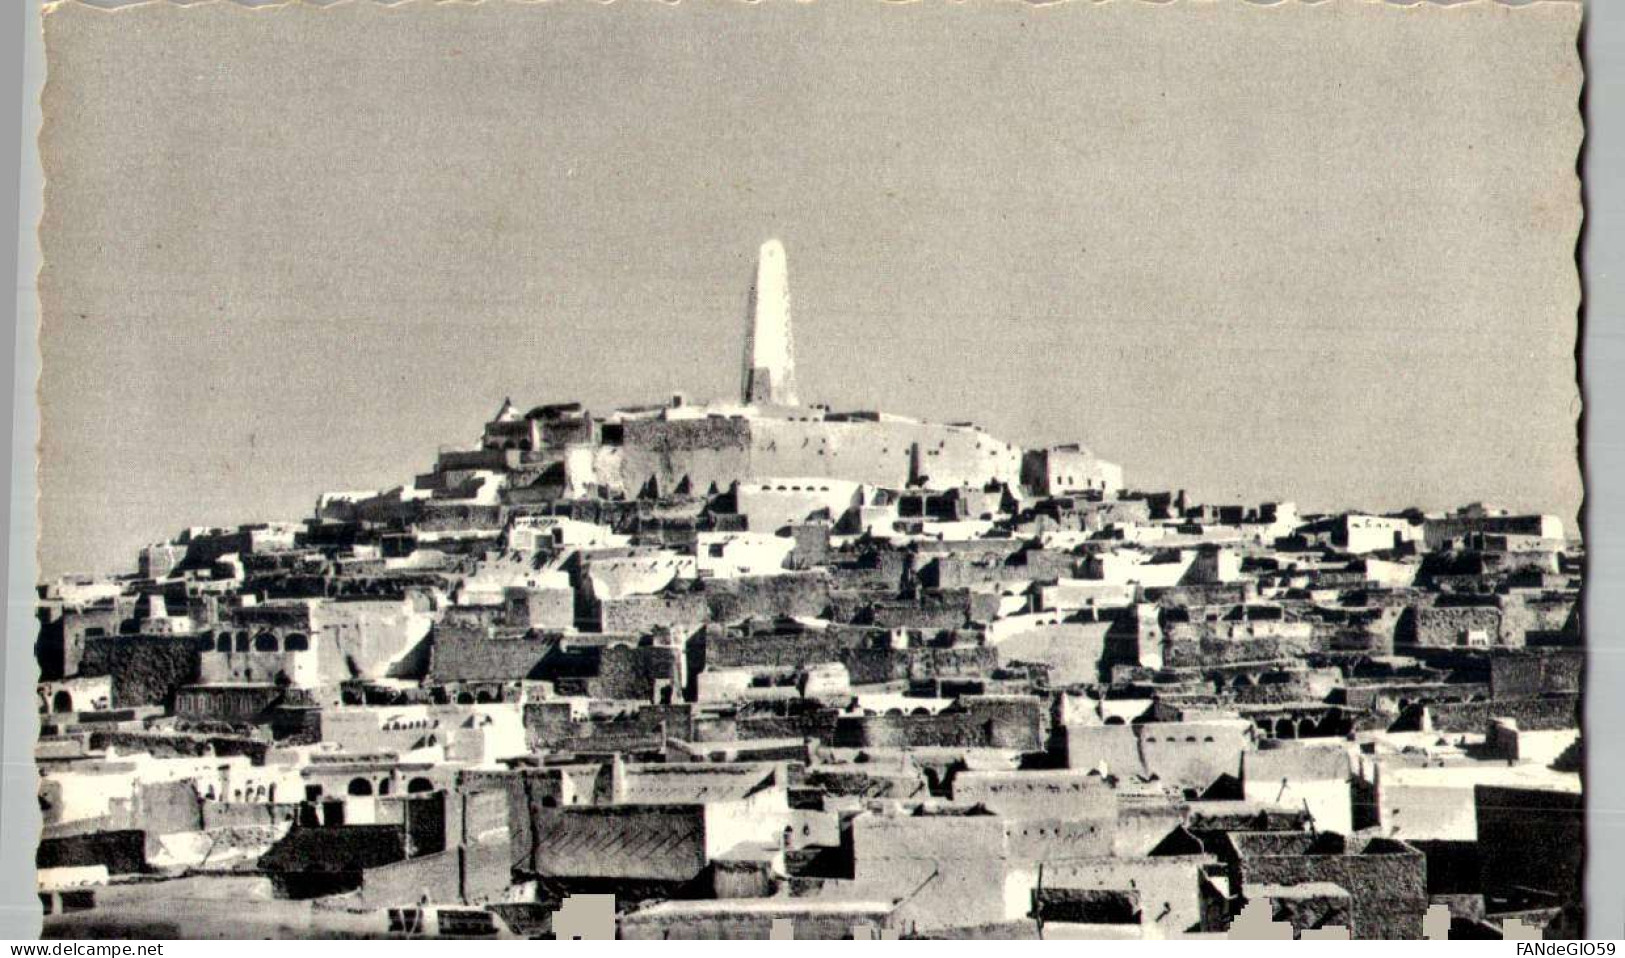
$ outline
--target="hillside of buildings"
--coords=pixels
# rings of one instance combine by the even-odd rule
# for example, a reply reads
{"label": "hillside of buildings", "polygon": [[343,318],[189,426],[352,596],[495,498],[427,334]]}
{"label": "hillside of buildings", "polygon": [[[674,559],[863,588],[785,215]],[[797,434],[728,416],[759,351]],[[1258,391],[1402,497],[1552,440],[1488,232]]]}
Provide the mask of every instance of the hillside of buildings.
{"label": "hillside of buildings", "polygon": [[66,578],[40,586],[40,894],[48,936],[552,936],[556,908],[572,896],[612,895],[621,938],[840,938],[1173,937],[1217,935],[1259,902],[1300,936],[1339,926],[1357,937],[1416,938],[1441,918],[1457,937],[1499,937],[1513,919],[1557,937],[1578,936],[1583,818],[1579,719],[1583,547],[1556,518],[1471,505],[1448,513],[1302,514],[1290,503],[1211,504],[1127,484],[1123,469],[1074,442],[1025,450],[976,428],[798,402],[782,254],[763,248],[738,399],[593,411],[576,404],[502,405],[468,449],[441,451],[428,471],[395,489],[328,493],[298,522],[189,530],[142,550],[127,576]]}

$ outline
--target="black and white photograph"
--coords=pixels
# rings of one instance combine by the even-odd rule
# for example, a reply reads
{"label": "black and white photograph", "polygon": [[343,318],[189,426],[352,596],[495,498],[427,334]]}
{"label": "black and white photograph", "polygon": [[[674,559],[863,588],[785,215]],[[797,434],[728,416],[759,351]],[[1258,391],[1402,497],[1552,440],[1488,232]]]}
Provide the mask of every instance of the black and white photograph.
{"label": "black and white photograph", "polygon": [[54,0],[43,4],[37,585],[32,656],[37,668],[38,900],[45,939],[1569,939],[1585,937],[1584,502],[1581,451],[1582,5],[1578,2],[798,0],[379,2]]}

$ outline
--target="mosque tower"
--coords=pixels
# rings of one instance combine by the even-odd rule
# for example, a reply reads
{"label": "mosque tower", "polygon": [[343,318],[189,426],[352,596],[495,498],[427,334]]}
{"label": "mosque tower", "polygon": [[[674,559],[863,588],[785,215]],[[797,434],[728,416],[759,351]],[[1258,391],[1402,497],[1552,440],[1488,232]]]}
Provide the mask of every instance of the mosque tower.
{"label": "mosque tower", "polygon": [[755,281],[751,289],[749,311],[750,315],[744,350],[742,397],[746,404],[797,406],[786,255],[783,245],[776,239],[770,239],[760,247]]}

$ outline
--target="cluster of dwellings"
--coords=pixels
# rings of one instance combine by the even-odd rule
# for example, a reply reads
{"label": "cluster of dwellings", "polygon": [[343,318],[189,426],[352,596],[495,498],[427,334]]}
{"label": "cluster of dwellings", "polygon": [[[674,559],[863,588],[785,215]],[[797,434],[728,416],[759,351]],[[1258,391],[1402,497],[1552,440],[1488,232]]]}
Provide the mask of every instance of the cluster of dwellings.
{"label": "cluster of dwellings", "polygon": [[1449,513],[1301,515],[1292,505],[1216,506],[1125,488],[1122,471],[1075,444],[1023,451],[976,428],[798,404],[780,247],[764,247],[739,402],[653,405],[596,415],[577,405],[501,406],[474,450],[443,452],[431,471],[398,490],[325,495],[305,522],[190,531],[142,551],[133,576],[56,581],[41,588],[40,889],[48,935],[547,937],[559,904],[580,895],[614,895],[617,933],[624,938],[1076,937],[1157,938],[1217,935],[1257,902],[1300,935],[1340,927],[1356,937],[1421,937],[1429,920],[1462,937],[1498,937],[1511,918],[1558,936],[1577,934],[1581,856],[1579,546],[1555,519],[1472,507]]}

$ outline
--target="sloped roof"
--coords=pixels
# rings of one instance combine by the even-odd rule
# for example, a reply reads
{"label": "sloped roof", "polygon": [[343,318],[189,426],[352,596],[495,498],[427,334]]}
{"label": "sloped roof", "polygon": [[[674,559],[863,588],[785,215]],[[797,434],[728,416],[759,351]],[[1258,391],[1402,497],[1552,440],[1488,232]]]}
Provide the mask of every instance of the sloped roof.
{"label": "sloped roof", "polygon": [[770,765],[693,763],[682,765],[651,765],[628,769],[621,801],[627,804],[688,805],[740,800],[774,784],[775,767]]}

